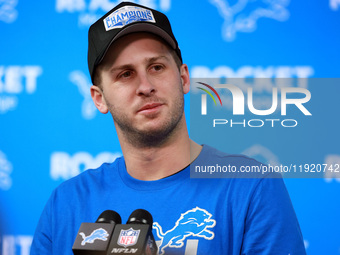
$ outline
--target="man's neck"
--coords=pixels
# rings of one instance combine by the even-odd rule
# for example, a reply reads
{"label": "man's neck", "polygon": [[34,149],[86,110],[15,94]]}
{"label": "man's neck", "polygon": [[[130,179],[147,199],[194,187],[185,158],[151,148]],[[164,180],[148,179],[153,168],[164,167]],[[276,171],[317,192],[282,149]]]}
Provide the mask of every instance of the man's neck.
{"label": "man's neck", "polygon": [[190,139],[187,131],[183,132],[180,132],[170,139],[166,140],[162,145],[155,147],[137,147],[130,143],[122,142],[121,140],[121,145],[126,164],[127,171],[134,178],[142,180],[157,180],[174,174],[188,166],[199,154],[202,147]]}

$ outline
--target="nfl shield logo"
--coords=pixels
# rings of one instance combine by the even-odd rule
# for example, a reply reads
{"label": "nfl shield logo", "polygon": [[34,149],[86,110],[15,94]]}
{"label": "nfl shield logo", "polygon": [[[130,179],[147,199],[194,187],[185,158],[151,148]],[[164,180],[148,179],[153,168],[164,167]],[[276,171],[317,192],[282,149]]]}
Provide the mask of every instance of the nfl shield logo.
{"label": "nfl shield logo", "polygon": [[126,247],[131,246],[136,244],[139,236],[140,230],[135,230],[132,228],[131,228],[127,230],[121,230],[118,240],[118,245]]}

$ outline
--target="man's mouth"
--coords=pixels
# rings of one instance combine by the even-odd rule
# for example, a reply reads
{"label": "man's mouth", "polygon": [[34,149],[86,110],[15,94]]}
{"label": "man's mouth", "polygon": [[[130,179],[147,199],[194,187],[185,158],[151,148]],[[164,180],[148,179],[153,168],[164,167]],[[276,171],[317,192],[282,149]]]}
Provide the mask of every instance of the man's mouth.
{"label": "man's mouth", "polygon": [[137,112],[140,113],[151,113],[156,111],[164,104],[160,103],[150,103],[146,104],[139,109],[138,110]]}

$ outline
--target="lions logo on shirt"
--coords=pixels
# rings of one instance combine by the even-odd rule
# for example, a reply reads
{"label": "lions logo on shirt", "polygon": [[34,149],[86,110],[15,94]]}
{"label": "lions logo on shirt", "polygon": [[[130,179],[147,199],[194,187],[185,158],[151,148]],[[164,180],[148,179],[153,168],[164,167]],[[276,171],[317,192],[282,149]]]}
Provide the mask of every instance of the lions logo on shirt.
{"label": "lions logo on shirt", "polygon": [[190,210],[180,215],[182,216],[176,221],[175,226],[171,229],[164,233],[161,226],[156,222],[154,222],[153,227],[156,231],[158,238],[160,238],[159,253],[160,255],[165,253],[164,249],[168,247],[173,248],[179,248],[184,246],[184,240],[188,237],[193,236],[203,238],[207,240],[212,240],[216,234],[209,229],[214,227],[216,224],[215,220],[211,219],[212,215],[207,211],[198,207],[195,208]]}

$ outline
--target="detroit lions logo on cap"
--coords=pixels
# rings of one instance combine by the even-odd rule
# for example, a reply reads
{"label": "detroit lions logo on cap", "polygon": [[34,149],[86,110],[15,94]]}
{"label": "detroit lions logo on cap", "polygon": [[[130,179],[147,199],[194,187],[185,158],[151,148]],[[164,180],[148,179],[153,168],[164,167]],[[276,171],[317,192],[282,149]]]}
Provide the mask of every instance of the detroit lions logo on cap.
{"label": "detroit lions logo on cap", "polygon": [[128,24],[139,21],[143,21],[155,23],[156,22],[153,15],[152,11],[140,7],[132,6],[125,6],[121,8],[112,13],[107,17],[103,20],[106,31],[108,31],[114,29],[121,28]]}

